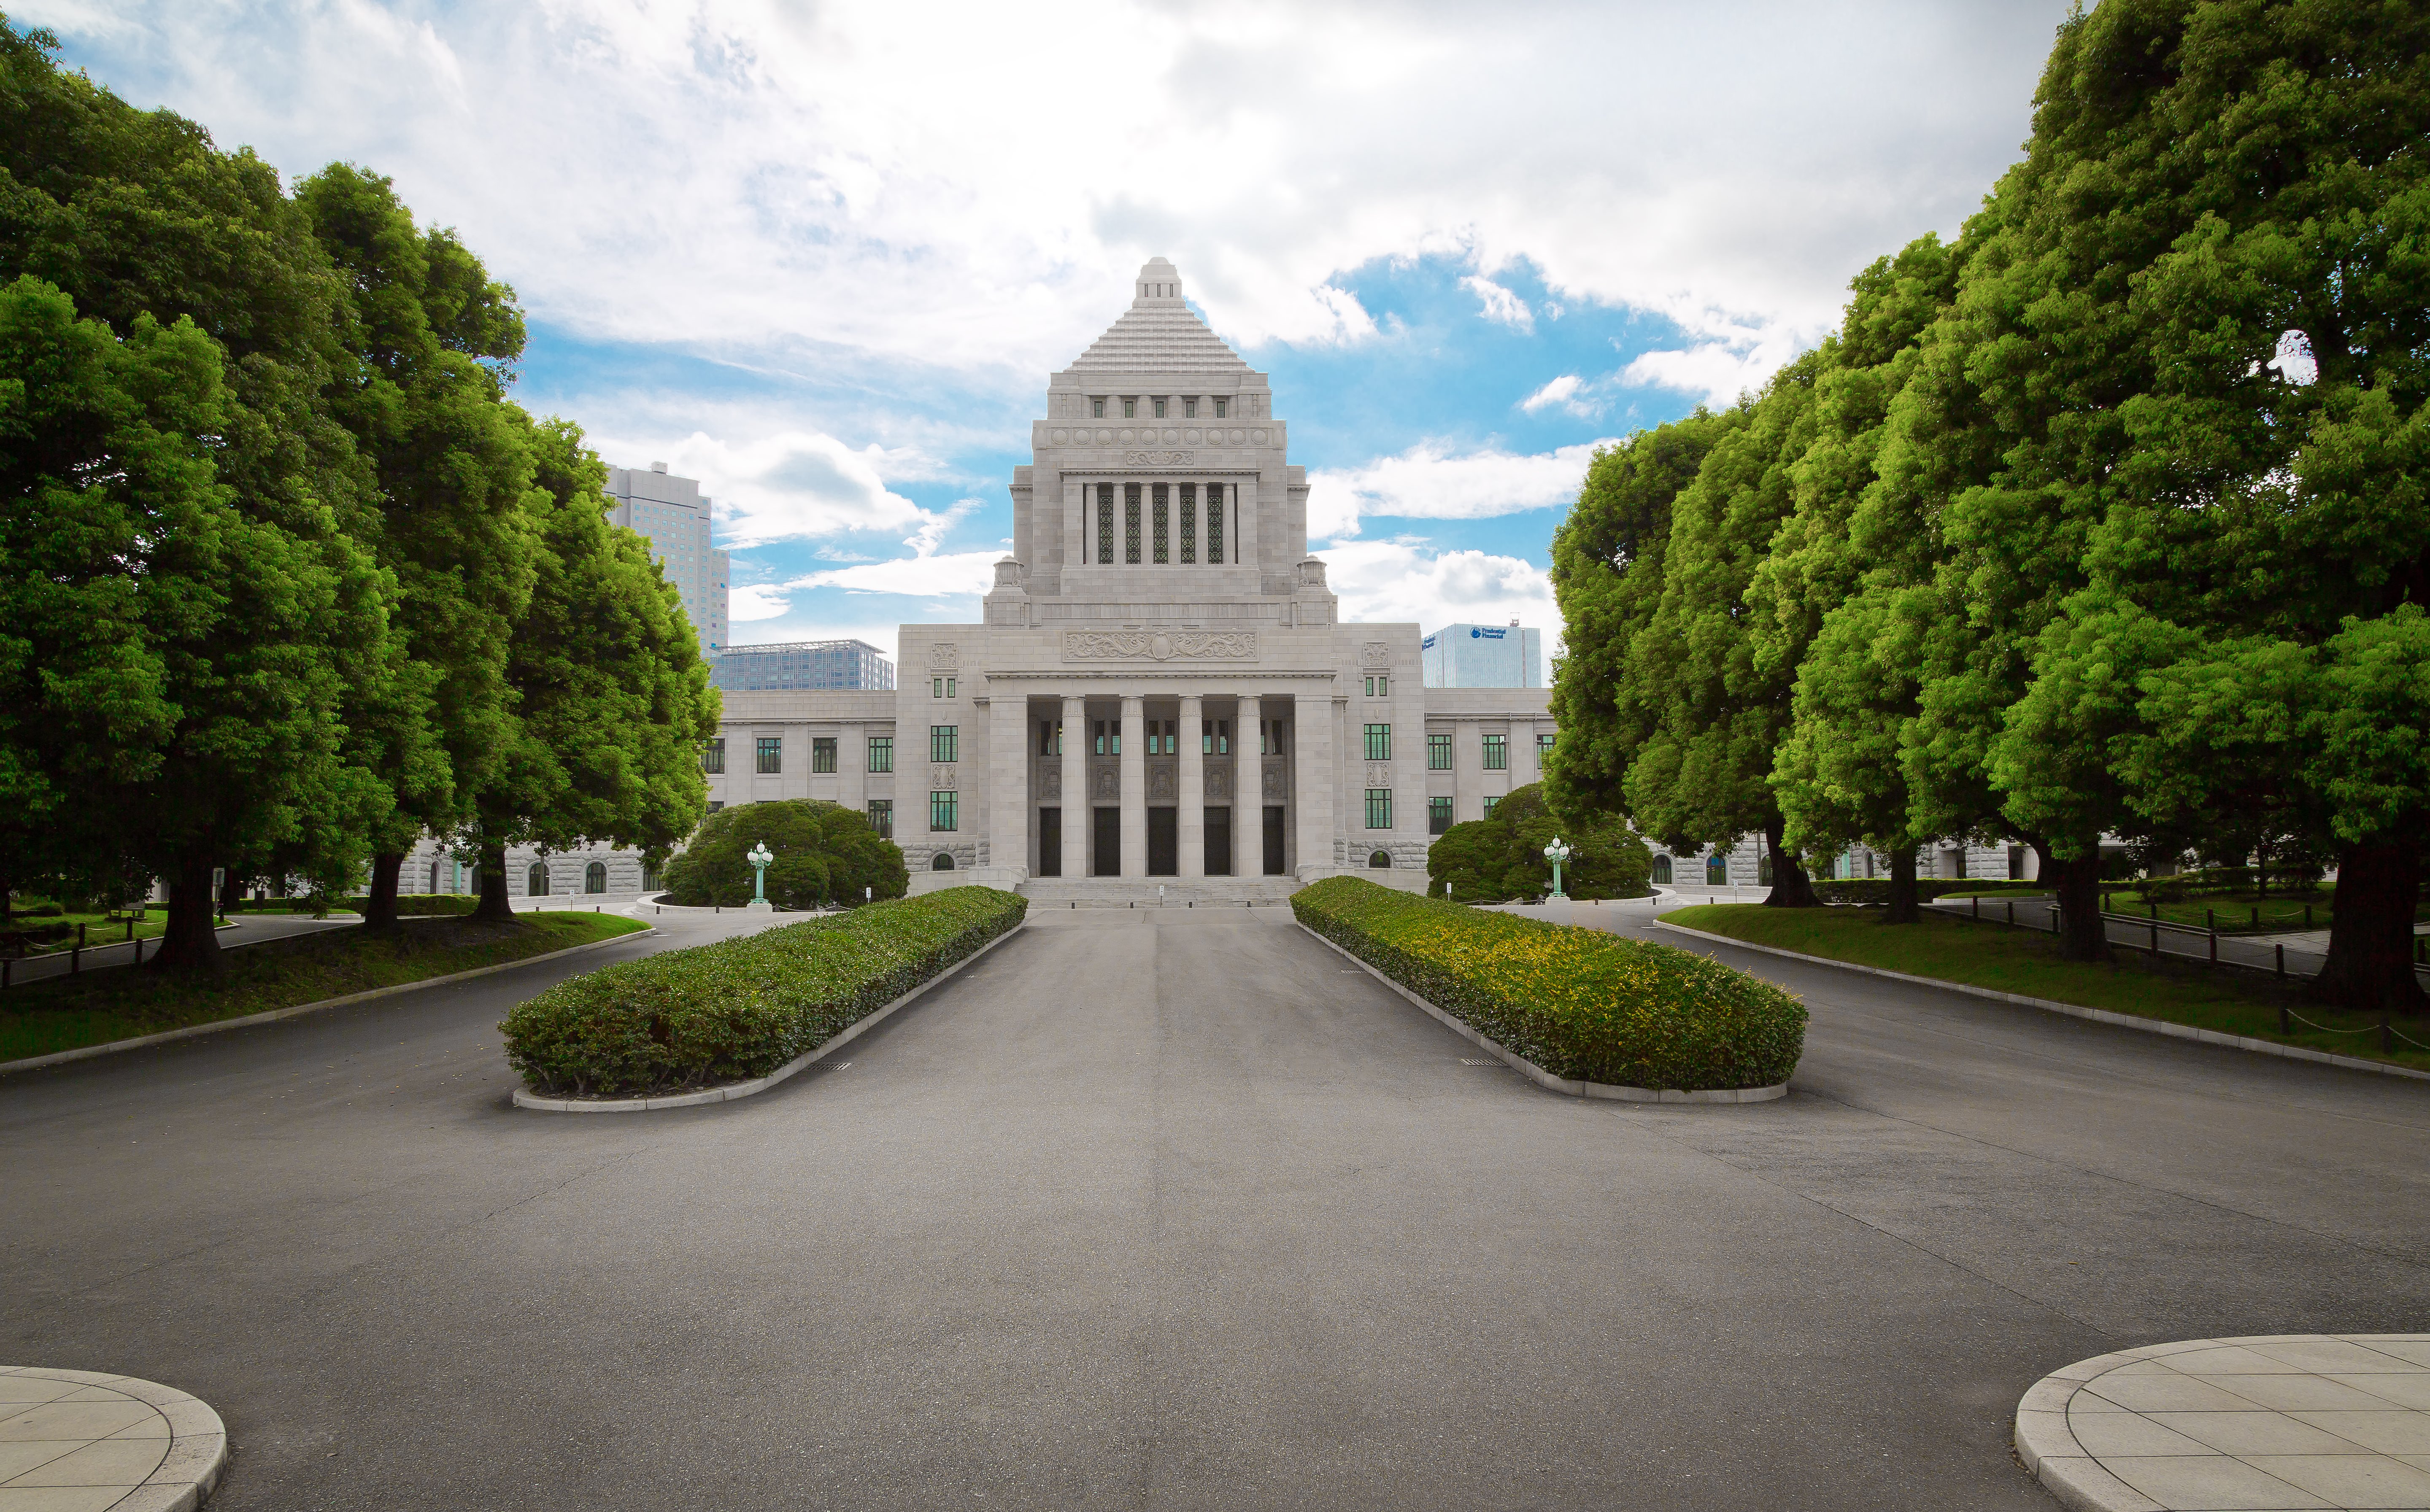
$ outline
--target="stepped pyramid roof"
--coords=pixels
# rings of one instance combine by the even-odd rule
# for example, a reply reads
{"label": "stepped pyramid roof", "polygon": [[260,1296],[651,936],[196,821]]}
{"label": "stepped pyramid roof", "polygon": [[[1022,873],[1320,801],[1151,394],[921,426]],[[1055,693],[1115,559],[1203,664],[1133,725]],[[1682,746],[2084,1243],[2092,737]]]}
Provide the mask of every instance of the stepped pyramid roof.
{"label": "stepped pyramid roof", "polygon": [[1158,256],[1140,269],[1133,305],[1066,370],[1073,373],[1172,374],[1249,371],[1246,363],[1185,304],[1179,275],[1171,261]]}

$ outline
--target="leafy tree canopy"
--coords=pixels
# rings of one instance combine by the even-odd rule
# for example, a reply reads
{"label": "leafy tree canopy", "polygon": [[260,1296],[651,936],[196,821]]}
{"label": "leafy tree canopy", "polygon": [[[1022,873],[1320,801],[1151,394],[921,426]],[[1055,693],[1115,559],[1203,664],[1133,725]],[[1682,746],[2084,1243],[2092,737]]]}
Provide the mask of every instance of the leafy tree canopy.
{"label": "leafy tree canopy", "polygon": [[1557,836],[1573,849],[1573,859],[1564,869],[1564,891],[1572,897],[1595,899],[1646,896],[1652,863],[1651,852],[1623,821],[1609,817],[1566,824],[1556,820],[1546,805],[1544,785],[1532,784],[1511,790],[1485,819],[1456,824],[1429,847],[1427,866],[1431,887],[1438,895],[1448,881],[1454,899],[1483,902],[1539,896],[1551,890],[1552,870],[1541,852]]}
{"label": "leafy tree canopy", "polygon": [[867,888],[877,901],[905,895],[908,874],[898,846],[878,837],[861,813],[826,801],[787,800],[744,805],[714,813],[702,822],[686,850],[668,866],[667,882],[671,901],[687,906],[740,906],[753,897],[754,870],[744,858],[756,845],[764,844],[775,858],[766,872],[767,898],[780,907],[805,909],[827,904],[860,905]]}

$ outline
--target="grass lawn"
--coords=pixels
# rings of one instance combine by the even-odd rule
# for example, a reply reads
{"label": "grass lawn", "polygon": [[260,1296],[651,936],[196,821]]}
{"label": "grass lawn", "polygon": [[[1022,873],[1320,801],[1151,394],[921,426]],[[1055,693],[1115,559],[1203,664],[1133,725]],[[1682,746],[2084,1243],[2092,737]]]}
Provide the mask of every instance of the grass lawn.
{"label": "grass lawn", "polygon": [[15,987],[0,996],[0,1061],[32,1056],[275,1009],[529,957],[642,929],[642,922],[624,916],[568,911],[521,915],[510,924],[496,925],[458,919],[409,920],[395,938],[380,938],[349,928],[227,951],[225,970],[216,979],[169,975],[145,968],[119,968]]}
{"label": "grass lawn", "polygon": [[[89,948],[125,941],[129,937],[126,922],[109,922],[102,911],[39,917],[19,915],[14,922],[19,924],[42,925],[64,924],[71,927],[67,938],[51,945],[28,945],[27,955],[38,955],[67,951],[76,945],[73,926],[81,922],[88,926],[85,943]],[[165,906],[148,908],[141,921],[134,924],[133,939],[156,939],[164,931],[167,918]]]}
{"label": "grass lawn", "polygon": [[[2313,1022],[2346,1031],[2374,1026],[2375,1019],[2318,1006],[2302,1002],[2300,984],[2231,970],[2154,959],[2143,953],[2120,950],[2111,963],[2077,963],[2059,959],[2052,936],[1992,922],[1927,915],[1917,926],[1887,927],[1878,908],[1773,909],[1755,905],[1689,906],[1659,915],[1666,922],[1744,941],[1911,974],[2429,1070],[2430,1053],[2399,1042],[2394,1056],[2380,1054],[2376,1033],[2320,1033],[2297,1024],[2293,1037],[2277,1032],[2281,1003]],[[2396,1026],[2418,1040],[2430,1041],[2430,1022],[2416,1021]]]}

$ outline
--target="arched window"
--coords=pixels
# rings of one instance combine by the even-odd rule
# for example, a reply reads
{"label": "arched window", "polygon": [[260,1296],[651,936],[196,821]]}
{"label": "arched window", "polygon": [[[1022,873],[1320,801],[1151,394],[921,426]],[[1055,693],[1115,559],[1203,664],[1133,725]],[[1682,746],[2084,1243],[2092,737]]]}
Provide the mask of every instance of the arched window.
{"label": "arched window", "polygon": [[1673,879],[1673,858],[1666,855],[1660,855],[1653,857],[1651,880],[1655,884],[1671,885]]}
{"label": "arched window", "polygon": [[1758,885],[1768,887],[1773,885],[1773,863],[1771,855],[1767,852],[1758,857]]}
{"label": "arched window", "polygon": [[662,885],[660,869],[657,864],[645,862],[642,868],[641,888],[646,891],[657,890]]}
{"label": "arched window", "polygon": [[549,872],[544,862],[534,861],[530,866],[527,874],[526,893],[530,896],[546,896],[549,892]]}
{"label": "arched window", "polygon": [[933,857],[932,870],[938,872],[949,872],[954,870],[954,860],[950,852],[940,852]]}
{"label": "arched window", "polygon": [[603,862],[593,861],[585,868],[585,892],[592,894],[605,893],[608,889],[607,869]]}
{"label": "arched window", "polygon": [[1368,859],[1368,868],[1378,870],[1390,870],[1392,864],[1390,853],[1386,850],[1378,849],[1372,852]]}
{"label": "arched window", "polygon": [[1729,885],[1727,857],[1717,854],[1709,857],[1706,862],[1707,885],[1718,887]]}

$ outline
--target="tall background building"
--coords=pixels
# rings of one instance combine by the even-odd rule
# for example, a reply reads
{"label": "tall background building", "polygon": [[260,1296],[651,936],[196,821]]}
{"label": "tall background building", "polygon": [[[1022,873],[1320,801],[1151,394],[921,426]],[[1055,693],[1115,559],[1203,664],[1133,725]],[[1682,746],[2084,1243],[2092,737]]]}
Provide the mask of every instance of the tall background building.
{"label": "tall background building", "polygon": [[727,553],[711,547],[710,499],[701,493],[697,480],[669,474],[666,463],[653,462],[648,470],[610,468],[608,482],[611,523],[631,529],[647,539],[667,578],[677,588],[686,615],[697,633],[703,655],[714,662],[727,640],[728,581]]}
{"label": "tall background building", "polygon": [[856,639],[809,642],[757,644],[726,647],[711,663],[711,684],[723,690],[754,691],[832,690],[887,690],[896,688],[893,664],[874,647]]}
{"label": "tall background building", "polygon": [[1421,644],[1423,686],[1431,688],[1541,688],[1540,631],[1523,627],[1514,620],[1506,625],[1452,624],[1425,637]]}

